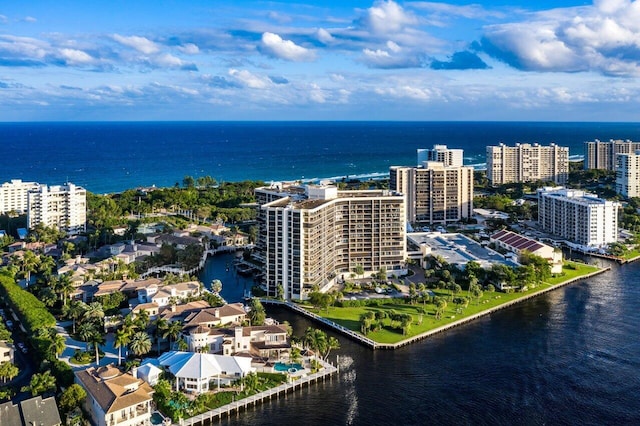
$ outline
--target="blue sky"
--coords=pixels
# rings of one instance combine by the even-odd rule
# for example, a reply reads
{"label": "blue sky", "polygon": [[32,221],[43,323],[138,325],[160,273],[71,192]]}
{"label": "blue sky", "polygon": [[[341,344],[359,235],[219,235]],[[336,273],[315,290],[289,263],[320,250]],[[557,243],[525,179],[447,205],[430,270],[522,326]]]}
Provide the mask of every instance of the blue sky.
{"label": "blue sky", "polygon": [[500,120],[551,121],[640,121],[640,0],[552,1],[497,0],[472,3],[459,0],[443,2],[407,1],[215,1],[28,1],[0,2],[0,121],[63,120]]}

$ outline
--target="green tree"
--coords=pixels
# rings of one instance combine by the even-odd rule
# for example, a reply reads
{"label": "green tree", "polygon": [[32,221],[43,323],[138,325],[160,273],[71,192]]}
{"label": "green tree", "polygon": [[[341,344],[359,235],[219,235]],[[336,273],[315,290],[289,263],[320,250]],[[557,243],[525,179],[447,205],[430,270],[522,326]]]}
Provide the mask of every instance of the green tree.
{"label": "green tree", "polygon": [[19,368],[15,364],[8,362],[0,363],[0,378],[5,382],[14,378],[19,374]]}
{"label": "green tree", "polygon": [[169,341],[169,348],[171,348],[171,343],[177,339],[180,334],[182,330],[182,323],[179,321],[172,321],[168,323],[168,324],[162,335],[163,339],[168,337]]}
{"label": "green tree", "polygon": [[64,315],[68,318],[72,319],[73,330],[73,334],[77,333],[76,332],[76,321],[84,316],[84,312],[88,309],[88,305],[81,301],[76,301],[74,300],[69,303],[63,310]]}
{"label": "green tree", "polygon": [[356,264],[354,268],[353,267],[353,272],[358,276],[363,276],[365,272],[365,270],[362,264]]}
{"label": "green tree", "polygon": [[64,351],[66,347],[66,340],[64,336],[56,333],[51,338],[49,342],[48,349],[48,353],[54,358],[59,357]]}
{"label": "green tree", "polygon": [[79,385],[74,383],[66,389],[61,395],[59,399],[59,405],[63,413],[67,413],[82,405],[87,395],[85,390]]}
{"label": "green tree", "polygon": [[52,376],[50,371],[46,371],[42,373],[37,373],[32,376],[29,386],[22,388],[22,391],[28,391],[34,396],[42,394],[51,391],[55,390],[56,386],[56,380],[54,376]]}
{"label": "green tree", "polygon": [[120,328],[115,332],[114,339],[114,347],[118,349],[118,365],[121,365],[122,356],[121,352],[123,347],[126,348],[130,341],[132,333],[131,329],[124,328]]}
{"label": "green tree", "polygon": [[263,325],[266,318],[266,313],[262,304],[258,298],[252,298],[250,304],[249,318],[252,325]]}
{"label": "green tree", "polygon": [[151,339],[147,332],[142,331],[138,331],[133,335],[129,344],[129,348],[132,353],[138,357],[147,353],[151,350],[152,344]]}

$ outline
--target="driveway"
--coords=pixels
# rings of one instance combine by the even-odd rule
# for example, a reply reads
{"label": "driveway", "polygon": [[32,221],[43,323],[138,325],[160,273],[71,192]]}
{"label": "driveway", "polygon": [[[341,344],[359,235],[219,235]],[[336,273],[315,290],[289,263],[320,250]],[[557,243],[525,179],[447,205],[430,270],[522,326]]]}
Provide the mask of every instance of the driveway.
{"label": "driveway", "polygon": [[[65,328],[71,325],[70,321],[63,322],[59,321],[56,326],[58,333],[64,336],[66,340],[66,348],[59,358],[60,360],[65,362],[71,366],[73,370],[80,370],[85,369],[91,366],[95,366],[95,361],[89,364],[80,365],[74,364],[69,360],[74,354],[76,349],[83,351],[85,351],[87,346],[86,342],[79,341],[72,338],[66,330]],[[100,348],[105,354],[100,360],[99,366],[104,366],[113,363],[117,365],[118,361],[118,350],[113,347],[114,337],[113,332],[105,335],[106,343],[100,346]]]}

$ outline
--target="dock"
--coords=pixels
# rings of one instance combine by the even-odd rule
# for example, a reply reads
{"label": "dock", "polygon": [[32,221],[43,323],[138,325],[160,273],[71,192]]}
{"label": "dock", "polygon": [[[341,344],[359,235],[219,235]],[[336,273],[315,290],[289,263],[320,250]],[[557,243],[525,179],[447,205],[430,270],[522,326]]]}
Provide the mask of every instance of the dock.
{"label": "dock", "polygon": [[317,372],[294,380],[294,381],[275,387],[245,398],[233,402],[187,419],[181,419],[179,423],[174,423],[174,426],[203,426],[212,424],[212,420],[219,420],[225,417],[229,417],[233,414],[238,414],[266,401],[277,399],[289,393],[292,393],[305,387],[331,378],[339,369],[331,363],[318,359],[319,362],[323,365],[323,369]]}

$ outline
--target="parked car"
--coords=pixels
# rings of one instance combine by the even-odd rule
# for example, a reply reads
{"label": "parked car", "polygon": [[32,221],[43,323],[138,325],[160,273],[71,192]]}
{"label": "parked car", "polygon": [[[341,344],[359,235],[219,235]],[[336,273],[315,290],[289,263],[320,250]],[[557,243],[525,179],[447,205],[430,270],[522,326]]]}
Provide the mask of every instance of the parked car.
{"label": "parked car", "polygon": [[7,320],[6,323],[6,327],[10,330],[14,329],[13,328],[13,321],[9,320]]}
{"label": "parked car", "polygon": [[19,341],[16,345],[20,350],[21,352],[25,354],[28,353],[28,350],[24,343],[20,342]]}

